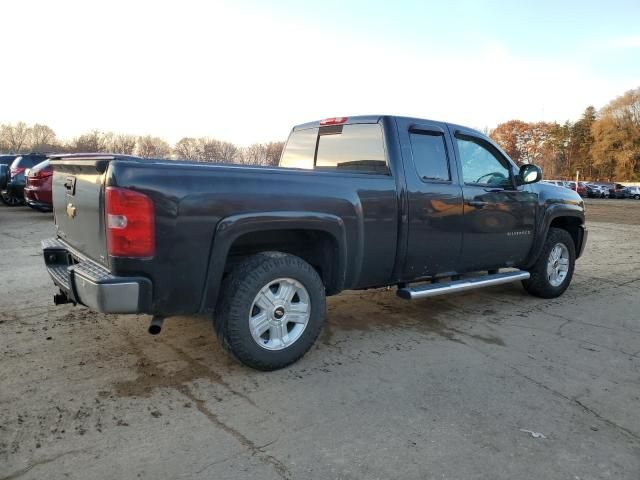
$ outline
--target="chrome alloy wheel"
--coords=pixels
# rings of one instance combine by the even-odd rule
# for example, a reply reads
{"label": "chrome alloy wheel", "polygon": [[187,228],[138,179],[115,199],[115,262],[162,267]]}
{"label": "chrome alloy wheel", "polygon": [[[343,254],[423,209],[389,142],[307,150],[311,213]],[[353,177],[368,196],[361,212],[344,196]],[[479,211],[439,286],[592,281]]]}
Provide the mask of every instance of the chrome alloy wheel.
{"label": "chrome alloy wheel", "polygon": [[249,326],[254,341],[263,348],[270,350],[281,350],[291,345],[298,340],[304,331],[310,319],[311,309],[309,295],[304,286],[299,282],[290,278],[280,278],[270,282],[261,289],[254,299],[249,315]]}
{"label": "chrome alloy wheel", "polygon": [[563,283],[567,276],[569,268],[569,252],[567,247],[562,243],[558,243],[551,249],[547,264],[547,275],[549,283],[554,287],[558,287]]}

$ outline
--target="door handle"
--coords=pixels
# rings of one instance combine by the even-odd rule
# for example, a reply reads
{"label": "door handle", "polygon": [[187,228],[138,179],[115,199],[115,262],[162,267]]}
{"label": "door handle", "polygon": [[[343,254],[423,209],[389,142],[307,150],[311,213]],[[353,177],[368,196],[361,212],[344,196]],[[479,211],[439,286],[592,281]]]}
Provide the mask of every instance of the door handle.
{"label": "door handle", "polygon": [[482,208],[489,204],[487,203],[489,202],[481,201],[476,201],[472,200],[467,202],[468,205],[477,208]]}

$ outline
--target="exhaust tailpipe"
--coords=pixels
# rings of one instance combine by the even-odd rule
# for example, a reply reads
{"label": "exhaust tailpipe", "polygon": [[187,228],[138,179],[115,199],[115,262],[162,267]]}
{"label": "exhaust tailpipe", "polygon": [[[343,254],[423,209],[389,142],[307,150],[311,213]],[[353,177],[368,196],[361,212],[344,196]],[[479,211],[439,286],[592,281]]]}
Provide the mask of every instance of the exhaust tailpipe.
{"label": "exhaust tailpipe", "polygon": [[151,321],[148,328],[148,333],[152,335],[157,335],[161,332],[163,323],[164,321],[164,317],[156,316],[154,316]]}
{"label": "exhaust tailpipe", "polygon": [[53,300],[55,305],[60,305],[70,303],[74,303],[64,292],[60,291],[60,293],[56,294],[54,294]]}

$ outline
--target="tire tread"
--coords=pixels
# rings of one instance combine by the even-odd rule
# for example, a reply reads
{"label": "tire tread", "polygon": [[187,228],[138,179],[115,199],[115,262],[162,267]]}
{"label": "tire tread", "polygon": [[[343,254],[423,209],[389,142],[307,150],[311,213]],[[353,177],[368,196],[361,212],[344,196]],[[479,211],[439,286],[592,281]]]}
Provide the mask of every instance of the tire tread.
{"label": "tire tread", "polygon": [[[279,252],[272,251],[258,253],[246,259],[237,265],[224,281],[220,294],[220,300],[213,319],[214,329],[224,348],[228,350],[240,361],[246,365],[261,370],[268,371],[282,368],[296,361],[306,354],[317,338],[322,328],[324,319],[325,297],[324,285],[318,274],[312,266],[297,256]],[[307,280],[305,286],[311,295],[313,290],[320,304],[322,315],[318,322],[311,317],[302,337],[295,342],[292,346],[277,352],[265,352],[273,354],[256,355],[250,342],[254,342],[253,338],[246,338],[246,333],[243,329],[243,322],[247,321],[246,312],[247,304],[253,301],[256,288],[261,288],[264,284],[264,279],[272,270],[289,269],[300,272]],[[256,343],[255,347],[261,348]]]}

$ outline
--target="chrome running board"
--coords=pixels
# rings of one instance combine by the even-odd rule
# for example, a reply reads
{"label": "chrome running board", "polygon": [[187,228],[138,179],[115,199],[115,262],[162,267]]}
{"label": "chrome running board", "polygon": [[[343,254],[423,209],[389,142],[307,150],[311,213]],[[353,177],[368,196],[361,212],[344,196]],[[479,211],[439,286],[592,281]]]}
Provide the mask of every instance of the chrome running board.
{"label": "chrome running board", "polygon": [[525,271],[518,270],[509,272],[492,274],[447,282],[432,283],[419,286],[399,288],[396,293],[400,298],[408,300],[431,297],[452,293],[461,292],[474,289],[498,285],[528,279],[530,278],[530,273]]}

